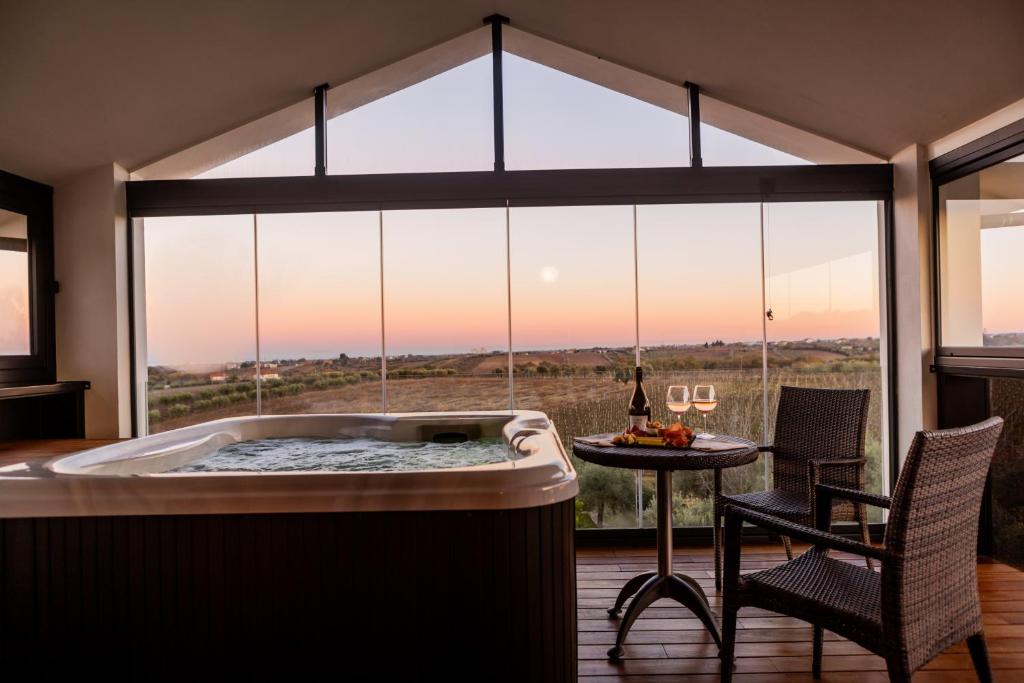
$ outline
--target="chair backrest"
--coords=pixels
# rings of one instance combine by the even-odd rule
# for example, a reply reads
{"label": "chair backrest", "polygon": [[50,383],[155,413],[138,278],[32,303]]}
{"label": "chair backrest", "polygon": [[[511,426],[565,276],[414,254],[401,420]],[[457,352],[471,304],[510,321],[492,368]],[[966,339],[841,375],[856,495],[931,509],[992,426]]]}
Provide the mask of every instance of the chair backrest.
{"label": "chair backrest", "polygon": [[882,565],[882,615],[886,641],[912,672],[947,647],[981,631],[981,617],[976,575],[977,559],[976,548],[980,510],[987,474],[1003,422],[998,416],[965,428],[917,432],[901,472],[893,495],[884,543],[895,559]]}
{"label": "chair backrest", "polygon": [[837,459],[860,458],[864,456],[866,431],[870,391],[866,389],[828,389],[781,386],[773,443],[773,481],[775,488],[793,492],[810,492],[808,461],[814,459]]}

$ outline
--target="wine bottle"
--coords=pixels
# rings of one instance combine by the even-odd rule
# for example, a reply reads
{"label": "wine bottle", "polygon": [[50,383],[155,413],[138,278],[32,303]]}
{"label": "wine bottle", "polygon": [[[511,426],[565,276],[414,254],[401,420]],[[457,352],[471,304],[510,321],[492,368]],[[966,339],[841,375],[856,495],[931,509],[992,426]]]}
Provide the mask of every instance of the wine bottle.
{"label": "wine bottle", "polygon": [[635,370],[635,386],[630,400],[628,413],[629,427],[631,431],[635,428],[645,432],[651,417],[651,405],[643,386],[642,381],[642,368],[637,366]]}

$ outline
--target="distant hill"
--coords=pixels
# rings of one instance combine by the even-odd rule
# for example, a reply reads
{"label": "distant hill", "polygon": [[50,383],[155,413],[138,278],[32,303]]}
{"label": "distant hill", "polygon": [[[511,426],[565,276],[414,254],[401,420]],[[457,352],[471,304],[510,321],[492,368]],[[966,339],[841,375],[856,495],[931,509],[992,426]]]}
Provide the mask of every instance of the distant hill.
{"label": "distant hill", "polygon": [[983,338],[983,346],[988,347],[1024,346],[1024,332],[1017,332],[1013,333],[1005,333],[985,334]]}

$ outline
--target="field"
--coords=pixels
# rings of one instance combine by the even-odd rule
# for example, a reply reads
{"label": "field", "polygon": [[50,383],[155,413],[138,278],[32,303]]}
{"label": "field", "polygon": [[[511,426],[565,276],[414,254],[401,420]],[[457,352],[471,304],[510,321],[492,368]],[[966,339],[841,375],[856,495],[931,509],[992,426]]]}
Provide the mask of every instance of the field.
{"label": "field", "polygon": [[[631,383],[632,349],[596,349],[583,351],[548,351],[516,354],[514,385],[515,408],[541,410],[551,418],[570,452],[572,436],[622,430]],[[645,386],[657,420],[671,420],[662,402],[669,384],[713,383],[720,397],[719,407],[709,418],[709,430],[747,437],[759,442],[770,441],[771,434],[764,435],[763,391],[760,348],[738,344],[713,347],[662,347],[644,350]],[[506,354],[404,357],[388,361],[388,407],[391,412],[483,410],[504,410],[510,407]],[[867,440],[870,489],[881,490],[881,373],[877,358],[877,341],[863,339],[859,345],[818,342],[771,349],[768,377],[768,415],[774,415],[779,385],[871,389],[872,399]],[[379,412],[383,404],[378,359],[343,359],[339,361],[280,361],[272,369],[277,378],[263,380],[262,413]],[[255,387],[251,370],[241,364],[214,385],[206,376],[158,369],[151,375],[150,432],[156,432],[223,417],[255,413]],[[580,526],[628,527],[653,524],[653,474],[638,477],[631,472],[576,462],[581,482],[577,521]],[[702,525],[711,523],[711,473],[677,473],[674,478],[674,507],[677,525]],[[761,462],[723,472],[726,491],[758,490],[764,486],[765,464]],[[698,427],[698,416],[692,412],[684,417],[691,427]]]}

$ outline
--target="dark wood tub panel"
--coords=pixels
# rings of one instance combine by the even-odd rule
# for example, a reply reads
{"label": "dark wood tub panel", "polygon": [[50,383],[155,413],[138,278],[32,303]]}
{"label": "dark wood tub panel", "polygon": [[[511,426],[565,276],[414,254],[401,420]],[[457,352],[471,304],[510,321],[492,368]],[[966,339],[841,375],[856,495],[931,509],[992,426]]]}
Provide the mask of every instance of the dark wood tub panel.
{"label": "dark wood tub panel", "polygon": [[93,674],[113,680],[358,680],[576,681],[576,616],[572,499],[546,507],[503,511],[222,515],[0,519],[0,668],[6,681],[43,680]]}

